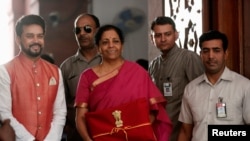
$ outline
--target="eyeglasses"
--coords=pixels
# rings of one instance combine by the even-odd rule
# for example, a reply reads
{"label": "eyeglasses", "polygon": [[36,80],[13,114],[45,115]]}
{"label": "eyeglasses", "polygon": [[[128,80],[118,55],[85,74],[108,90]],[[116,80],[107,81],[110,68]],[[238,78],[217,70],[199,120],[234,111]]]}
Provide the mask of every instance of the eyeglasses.
{"label": "eyeglasses", "polygon": [[75,34],[79,34],[80,33],[82,29],[87,33],[91,33],[92,31],[92,27],[88,25],[87,25],[83,27],[75,27],[73,30],[73,31]]}

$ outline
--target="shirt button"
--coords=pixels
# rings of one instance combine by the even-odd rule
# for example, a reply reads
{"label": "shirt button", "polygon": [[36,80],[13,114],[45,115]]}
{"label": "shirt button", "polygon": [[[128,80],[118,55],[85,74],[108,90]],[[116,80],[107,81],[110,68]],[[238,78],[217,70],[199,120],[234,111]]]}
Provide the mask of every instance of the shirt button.
{"label": "shirt button", "polygon": [[38,87],[41,85],[38,83],[35,85]]}
{"label": "shirt button", "polygon": [[37,97],[37,100],[41,100],[41,97]]}

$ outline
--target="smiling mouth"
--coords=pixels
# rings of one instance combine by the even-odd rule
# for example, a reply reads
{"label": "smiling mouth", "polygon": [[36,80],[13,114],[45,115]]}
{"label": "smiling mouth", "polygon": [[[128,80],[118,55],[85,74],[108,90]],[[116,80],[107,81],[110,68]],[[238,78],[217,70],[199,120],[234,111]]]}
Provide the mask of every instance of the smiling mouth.
{"label": "smiling mouth", "polygon": [[41,45],[33,45],[29,47],[32,49],[37,50],[41,48]]}

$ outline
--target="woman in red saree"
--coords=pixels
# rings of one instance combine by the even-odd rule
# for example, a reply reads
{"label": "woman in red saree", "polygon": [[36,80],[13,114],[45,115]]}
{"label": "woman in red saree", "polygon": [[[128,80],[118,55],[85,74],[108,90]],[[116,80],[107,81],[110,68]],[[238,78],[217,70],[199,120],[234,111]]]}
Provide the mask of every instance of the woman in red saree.
{"label": "woman in red saree", "polygon": [[84,141],[163,141],[167,141],[172,130],[172,125],[165,110],[166,101],[156,86],[151,80],[147,72],[140,66],[134,62],[131,62],[123,59],[122,52],[124,41],[123,35],[120,29],[112,25],[101,26],[96,35],[96,43],[103,60],[101,64],[87,70],[83,72],[79,81],[75,100],[76,112],[76,126]]}

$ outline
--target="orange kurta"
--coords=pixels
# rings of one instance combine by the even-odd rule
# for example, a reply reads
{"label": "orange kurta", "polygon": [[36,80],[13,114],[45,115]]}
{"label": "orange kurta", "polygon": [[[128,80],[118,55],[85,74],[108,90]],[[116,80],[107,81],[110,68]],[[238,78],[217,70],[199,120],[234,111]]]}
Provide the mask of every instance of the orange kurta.
{"label": "orange kurta", "polygon": [[6,64],[7,71],[8,71],[11,81],[11,86],[10,86],[12,98],[12,111],[13,115],[36,139],[40,141],[44,140],[50,129],[51,124],[53,116],[53,104],[55,100],[58,88],[59,78],[59,74],[58,69],[56,66],[49,63],[41,59],[40,59],[35,63],[27,58],[21,53],[10,62]]}

